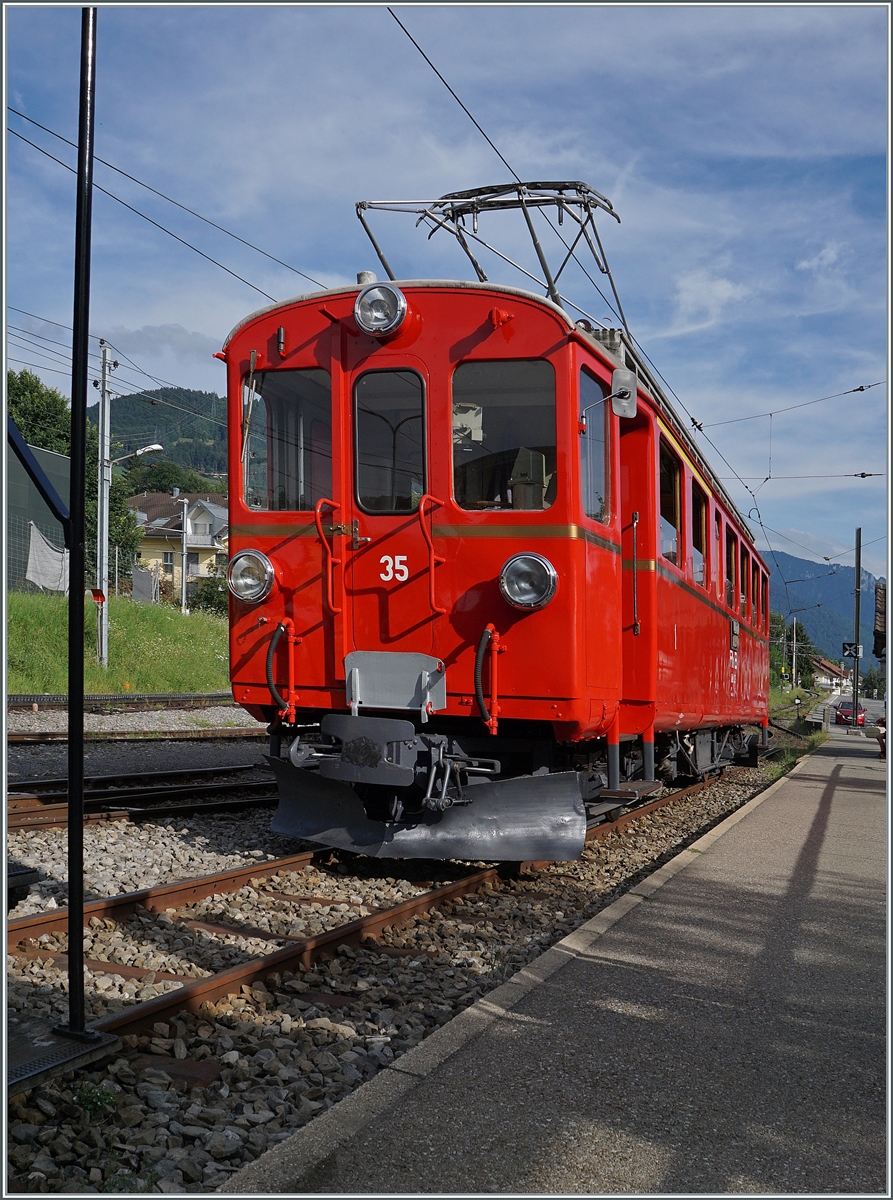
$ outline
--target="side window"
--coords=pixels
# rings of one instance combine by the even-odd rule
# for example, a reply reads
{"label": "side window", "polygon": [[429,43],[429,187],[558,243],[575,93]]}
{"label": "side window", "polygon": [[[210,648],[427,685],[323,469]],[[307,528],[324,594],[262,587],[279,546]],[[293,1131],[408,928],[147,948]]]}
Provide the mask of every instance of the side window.
{"label": "side window", "polygon": [[660,554],[669,561],[678,565],[680,517],[680,463],[662,438],[660,444]]}
{"label": "side window", "polygon": [[769,628],[769,602],[768,579],[767,575],[762,575],[761,583],[763,630],[768,636]]}
{"label": "side window", "polygon": [[726,603],[731,609],[736,609],[737,572],[737,537],[726,524],[725,584],[725,595]]}
{"label": "side window", "polygon": [[741,550],[740,589],[740,611],[742,618],[747,619],[749,615],[748,596],[750,577],[750,557],[748,552],[742,545]]}
{"label": "side window", "polygon": [[584,368],[580,375],[580,412],[584,419],[585,431],[579,438],[580,448],[581,485],[583,509],[587,516],[606,524],[610,518],[609,503],[609,456],[610,406],[603,403],[605,388]]}
{"label": "side window", "polygon": [[423,386],[421,377],[412,370],[383,370],[366,372],[357,379],[354,389],[354,407],[356,482],[357,500],[364,511],[376,513],[394,513],[416,509],[426,490],[424,455]]}
{"label": "side window", "polygon": [[242,425],[242,467],[244,500],[249,507],[262,510],[311,511],[319,499],[331,495],[332,472],[331,385],[329,373],[321,369],[294,370],[285,369],[258,373],[244,387]]}
{"label": "side window", "polygon": [[752,566],[751,605],[751,621],[755,628],[758,628],[759,590],[760,572],[755,561]]}
{"label": "side window", "polygon": [[721,573],[722,551],[722,520],[719,512],[715,512],[714,531],[714,550],[713,563],[714,579],[716,587],[716,593],[719,598],[722,594],[722,580]]}
{"label": "side window", "polygon": [[543,359],[461,363],[453,373],[452,390],[453,485],[456,502],[462,508],[472,510],[542,510],[551,506],[557,493],[555,372],[551,364]]}
{"label": "side window", "polygon": [[691,493],[691,511],[692,531],[691,536],[693,571],[694,581],[706,587],[708,583],[706,568],[707,536],[707,524],[708,504],[706,495],[693,478]]}

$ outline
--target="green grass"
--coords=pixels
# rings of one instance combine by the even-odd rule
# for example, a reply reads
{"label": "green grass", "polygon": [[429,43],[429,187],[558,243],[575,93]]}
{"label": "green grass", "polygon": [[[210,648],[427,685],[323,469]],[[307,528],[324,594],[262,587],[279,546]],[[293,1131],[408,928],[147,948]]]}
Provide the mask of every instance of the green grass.
{"label": "green grass", "polygon": [[829,740],[829,734],[820,730],[813,730],[801,745],[794,747],[786,747],[774,758],[766,763],[771,782],[790,771],[802,757],[813,752],[824,743]]}
{"label": "green grass", "polygon": [[[87,694],[165,693],[176,692],[196,694],[229,691],[226,618],[198,611],[185,616],[174,606],[137,603],[127,598],[109,598],[109,668],[103,671],[96,659],[96,607],[89,598],[85,604],[85,690]],[[68,694],[67,597],[38,594],[9,593],[7,601],[8,691],[12,694]]]}
{"label": "green grass", "polygon": [[792,718],[795,708],[795,698],[799,697],[802,702],[802,708],[807,711],[814,706],[820,693],[801,688],[783,691],[779,688],[770,687],[769,708],[769,716],[785,715],[785,709]]}

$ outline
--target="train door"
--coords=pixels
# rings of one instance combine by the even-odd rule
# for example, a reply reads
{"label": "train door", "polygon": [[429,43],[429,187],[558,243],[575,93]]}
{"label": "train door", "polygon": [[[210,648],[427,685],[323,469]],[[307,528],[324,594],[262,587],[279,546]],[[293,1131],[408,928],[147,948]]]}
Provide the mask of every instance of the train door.
{"label": "train door", "polygon": [[352,477],[344,489],[350,493],[345,509],[350,524],[343,530],[345,601],[350,610],[346,633],[354,651],[431,653],[433,642],[433,615],[429,592],[433,568],[430,538],[432,505],[427,492],[427,373],[420,362],[356,371],[351,378]]}
{"label": "train door", "polygon": [[654,705],[657,698],[656,662],[657,658],[657,612],[655,547],[657,535],[655,517],[657,500],[654,465],[654,430],[652,417],[641,408],[636,418],[619,422],[620,441],[622,560],[622,622],[623,700],[634,705]]}

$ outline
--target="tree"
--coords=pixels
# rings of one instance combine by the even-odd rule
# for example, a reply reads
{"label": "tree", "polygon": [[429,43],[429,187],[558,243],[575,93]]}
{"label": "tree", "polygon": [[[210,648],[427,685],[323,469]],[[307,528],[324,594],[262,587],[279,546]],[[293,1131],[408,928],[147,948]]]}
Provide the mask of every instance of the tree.
{"label": "tree", "polygon": [[123,486],[127,489],[125,495],[132,496],[145,491],[171,493],[175,487],[184,492],[225,493],[227,489],[226,480],[211,480],[204,478],[195,472],[172,462],[166,461],[144,464],[137,461],[121,477]]}
{"label": "tree", "polygon": [[226,579],[226,569],[222,566],[214,565],[210,570],[207,578],[203,579],[196,585],[189,598],[189,605],[191,609],[206,611],[224,617],[228,615],[228,591]]}
{"label": "tree", "polygon": [[26,369],[18,372],[7,370],[8,412],[28,444],[64,455],[70,455],[71,439],[71,414],[68,400],[58,391],[45,385],[38,377]]}
{"label": "tree", "polygon": [[[9,411],[26,442],[37,447],[71,456],[71,412],[68,400],[58,391],[45,385],[38,377],[25,369],[19,373],[7,371]],[[99,443],[97,426],[88,420],[86,432],[85,493],[85,542],[86,580],[91,583],[96,574],[96,550],[98,507],[98,463]],[[129,493],[122,481],[114,480],[110,490],[109,517],[109,546],[119,546],[123,554],[124,569],[127,574],[142,536],[134,513],[126,503]]]}
{"label": "tree", "polygon": [[[776,612],[770,612],[770,684],[777,687],[781,682],[792,682],[793,665],[794,633],[793,621],[789,626],[784,616]],[[809,687],[813,685],[815,663],[818,653],[799,620],[796,627],[797,675],[804,686]]]}

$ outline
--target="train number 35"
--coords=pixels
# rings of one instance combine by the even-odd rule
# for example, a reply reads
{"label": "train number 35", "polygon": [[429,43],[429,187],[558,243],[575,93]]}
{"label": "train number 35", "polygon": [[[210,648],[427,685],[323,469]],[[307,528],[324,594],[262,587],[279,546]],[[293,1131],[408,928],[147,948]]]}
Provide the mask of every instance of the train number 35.
{"label": "train number 35", "polygon": [[404,581],[408,579],[409,571],[406,560],[408,556],[404,555],[391,556],[385,555],[380,558],[380,563],[385,568],[380,574],[380,578],[384,581],[389,581],[393,579],[400,581]]}

